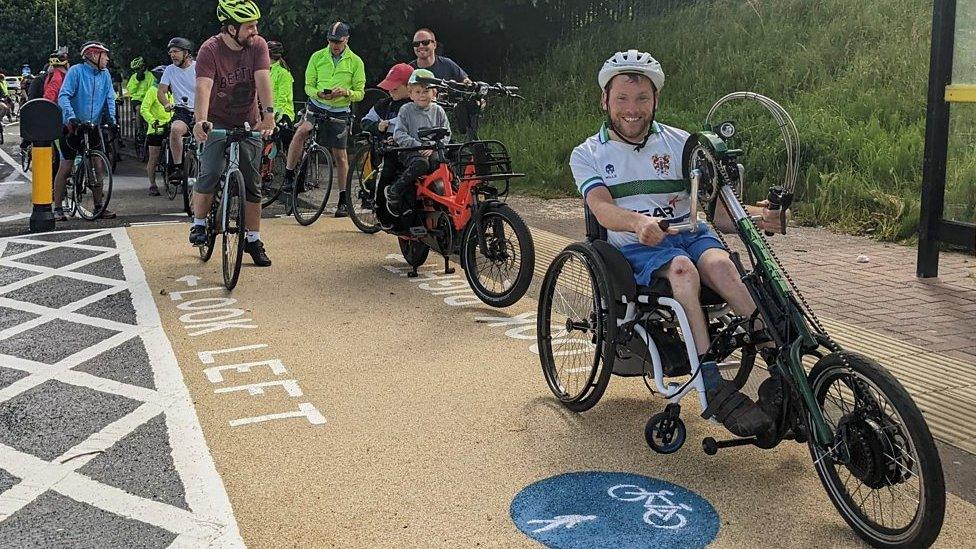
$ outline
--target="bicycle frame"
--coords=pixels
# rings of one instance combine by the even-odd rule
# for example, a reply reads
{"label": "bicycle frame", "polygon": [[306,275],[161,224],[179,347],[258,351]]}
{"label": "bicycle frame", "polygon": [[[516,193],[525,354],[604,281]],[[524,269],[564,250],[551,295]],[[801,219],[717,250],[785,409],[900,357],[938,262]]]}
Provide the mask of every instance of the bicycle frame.
{"label": "bicycle frame", "polygon": [[[749,253],[752,270],[747,272],[738,254],[733,252],[731,258],[757,306],[757,311],[777,348],[776,365],[802,399],[807,412],[807,419],[815,441],[826,448],[832,441],[831,429],[826,423],[809,384],[802,360],[805,355],[822,356],[816,351],[827,342],[826,333],[813,333],[782,271],[755,225],[737,197],[734,189],[741,171],[735,159],[740,151],[728,150],[723,142],[715,136],[704,133],[703,137],[717,156],[716,175],[718,191],[708,207],[710,219],[714,218],[716,203],[720,201],[736,228],[737,233]],[[789,353],[785,357],[782,351],[787,349]]]}

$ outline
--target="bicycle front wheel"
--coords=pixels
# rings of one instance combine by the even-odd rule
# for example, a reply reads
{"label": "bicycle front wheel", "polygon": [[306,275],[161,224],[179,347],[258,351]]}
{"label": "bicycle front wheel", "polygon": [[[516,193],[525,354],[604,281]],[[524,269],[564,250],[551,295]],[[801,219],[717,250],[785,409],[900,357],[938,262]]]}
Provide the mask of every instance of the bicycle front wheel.
{"label": "bicycle front wheel", "polygon": [[320,217],[326,206],[331,190],[333,179],[333,160],[331,154],[326,150],[317,148],[310,151],[301,166],[292,191],[292,201],[293,215],[300,224],[306,226],[312,224]]}
{"label": "bicycle front wheel", "polygon": [[809,375],[810,384],[825,420],[835,434],[833,447],[827,452],[811,439],[809,446],[816,470],[833,504],[855,533],[874,547],[893,548],[928,547],[937,538],[944,520],[945,506],[945,488],[943,472],[937,449],[923,417],[907,391],[885,368],[870,358],[852,352],[834,352],[820,359]]}
{"label": "bicycle front wheel", "polygon": [[376,159],[369,146],[365,146],[352,162],[347,178],[345,187],[348,213],[355,226],[364,233],[371,234],[378,232],[381,228],[375,211],[375,194],[379,177],[382,171],[382,160],[378,163],[373,163]]}
{"label": "bicycle front wheel", "polygon": [[220,208],[221,194],[217,193],[214,198],[207,216],[206,233],[207,238],[205,244],[197,248],[201,258],[204,262],[208,262],[213,253],[215,247],[217,235],[220,231],[220,225],[221,221]]}
{"label": "bicycle front wheel", "polygon": [[518,214],[505,204],[498,204],[485,209],[480,219],[472,219],[465,234],[461,251],[461,263],[473,291],[485,303],[494,307],[506,307],[518,301],[526,292],[531,282],[535,262],[534,246],[530,231]]}
{"label": "bicycle front wheel", "polygon": [[77,169],[75,176],[76,204],[79,215],[86,220],[93,220],[99,218],[107,207],[111,197],[112,189],[112,180],[111,165],[105,153],[99,150],[90,150],[83,157]]}
{"label": "bicycle front wheel", "polygon": [[184,169],[185,179],[180,184],[183,200],[184,212],[189,216],[193,217],[192,206],[192,192],[199,174],[199,160],[195,152],[187,152],[184,157]]}
{"label": "bicycle front wheel", "polygon": [[238,171],[234,171],[229,176],[229,180],[222,201],[222,265],[224,284],[227,289],[231,290],[236,286],[240,272],[246,232],[244,214],[245,187],[242,174]]}

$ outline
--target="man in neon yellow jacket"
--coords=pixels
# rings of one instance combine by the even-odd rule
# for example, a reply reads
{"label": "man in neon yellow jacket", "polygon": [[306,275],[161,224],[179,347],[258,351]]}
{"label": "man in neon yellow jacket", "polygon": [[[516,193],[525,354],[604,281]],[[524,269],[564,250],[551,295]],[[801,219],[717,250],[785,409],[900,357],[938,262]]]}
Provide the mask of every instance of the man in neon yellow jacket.
{"label": "man in neon yellow jacket", "polygon": [[[341,121],[320,124],[319,144],[330,148],[334,159],[338,181],[344,186],[348,170],[348,160],[346,152],[351,104],[363,100],[366,80],[363,61],[348,46],[350,31],[348,24],[337,22],[330,26],[327,37],[329,46],[313,53],[308,63],[305,74],[305,91],[309,98],[303,120],[298,124],[288,152],[283,189],[288,190],[295,182],[295,169],[300,159],[303,145],[313,126],[314,115],[326,114]],[[335,217],[344,217],[346,213],[346,203],[343,190],[339,196],[339,204]]]}
{"label": "man in neon yellow jacket", "polygon": [[[152,196],[160,196],[156,181],[156,169],[161,151],[161,147],[168,134],[168,125],[173,115],[159,101],[157,95],[158,88],[156,84],[166,67],[159,66],[153,69],[152,74],[155,78],[143,96],[140,108],[140,113],[148,128],[146,139],[148,151],[147,173],[150,185],[148,193]],[[174,102],[171,92],[167,97],[169,103]]]}

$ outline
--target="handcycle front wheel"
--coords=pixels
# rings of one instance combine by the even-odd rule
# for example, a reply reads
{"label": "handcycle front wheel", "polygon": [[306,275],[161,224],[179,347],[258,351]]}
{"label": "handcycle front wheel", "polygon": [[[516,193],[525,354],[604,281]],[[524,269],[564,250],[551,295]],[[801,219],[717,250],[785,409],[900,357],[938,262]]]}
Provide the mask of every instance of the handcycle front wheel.
{"label": "handcycle front wheel", "polygon": [[828,453],[811,438],[809,446],[817,473],[835,507],[857,535],[874,547],[893,548],[927,547],[936,540],[943,524],[945,509],[945,488],[943,472],[937,449],[923,417],[907,391],[885,368],[870,358],[851,352],[834,352],[820,359],[809,374],[809,382],[826,421],[834,434],[834,445]]}
{"label": "handcycle front wheel", "polygon": [[[75,199],[78,215],[87,220],[98,219],[107,208],[111,198],[112,190],[112,178],[111,165],[106,154],[99,150],[89,150],[82,158],[75,174]],[[95,201],[95,188],[101,188],[101,203]],[[103,176],[99,177],[99,164]]]}
{"label": "handcycle front wheel", "polygon": [[382,169],[382,159],[379,164],[374,164],[375,159],[370,147],[366,145],[351,164],[345,185],[345,194],[349,216],[357,228],[364,233],[371,234],[378,232],[381,228],[376,212],[376,191]]}
{"label": "handcycle front wheel", "polygon": [[565,407],[575,412],[580,412],[590,409],[600,400],[608,385],[614,362],[613,342],[616,334],[616,323],[607,274],[598,255],[587,243],[573,243],[558,254],[548,269],[541,286],[537,318],[537,343],[543,374],[550,389]]}
{"label": "handcycle front wheel", "polygon": [[300,167],[292,189],[292,208],[294,217],[298,223],[304,226],[311,225],[320,217],[326,206],[330,194],[333,181],[333,160],[331,155],[327,150],[319,148],[313,148],[309,153]]}
{"label": "handcycle front wheel", "polygon": [[479,219],[471,220],[462,240],[461,265],[474,292],[484,303],[496,307],[507,307],[522,298],[530,285],[535,261],[534,244],[528,227],[517,213],[506,204],[496,204],[486,208]]}
{"label": "handcycle front wheel", "polygon": [[229,290],[233,290],[237,283],[239,278],[246,235],[245,220],[245,187],[243,177],[239,170],[230,174],[230,180],[223,198],[221,207],[222,231],[222,266],[224,285]]}

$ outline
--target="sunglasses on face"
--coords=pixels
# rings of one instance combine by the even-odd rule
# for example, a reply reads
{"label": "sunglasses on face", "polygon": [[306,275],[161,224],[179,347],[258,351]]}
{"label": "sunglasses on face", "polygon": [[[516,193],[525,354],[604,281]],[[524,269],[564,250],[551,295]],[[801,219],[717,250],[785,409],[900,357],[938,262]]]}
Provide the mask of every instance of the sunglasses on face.
{"label": "sunglasses on face", "polygon": [[434,40],[428,39],[427,40],[423,40],[415,41],[412,42],[413,47],[426,46],[428,46],[434,42]]}

